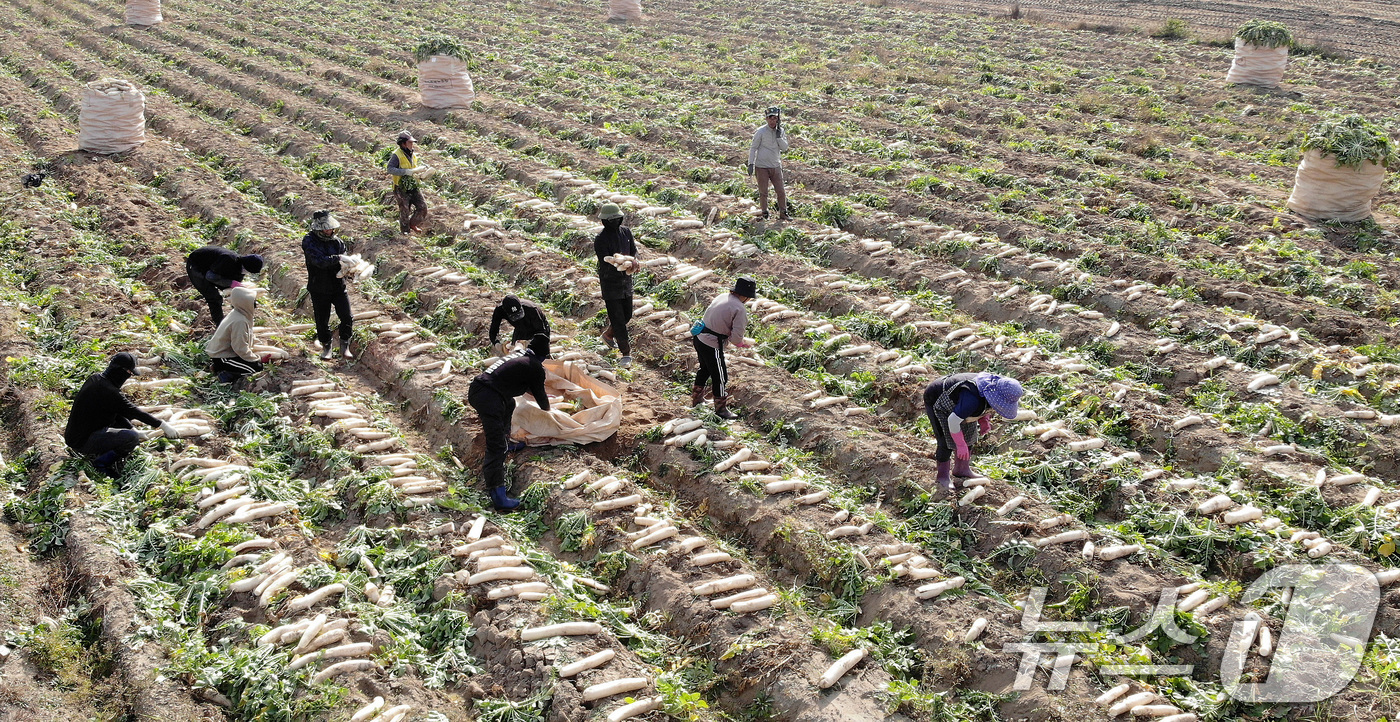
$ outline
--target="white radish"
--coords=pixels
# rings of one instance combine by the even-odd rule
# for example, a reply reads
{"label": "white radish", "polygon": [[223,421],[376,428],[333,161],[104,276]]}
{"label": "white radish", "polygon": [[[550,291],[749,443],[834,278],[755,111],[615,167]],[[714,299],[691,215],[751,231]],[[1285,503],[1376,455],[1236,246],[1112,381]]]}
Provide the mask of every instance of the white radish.
{"label": "white radish", "polygon": [[1018,495],[1011,499],[995,511],[996,516],[1003,517],[1014,511],[1023,503],[1028,499],[1025,495]]}
{"label": "white radish", "polygon": [[522,581],[530,579],[534,574],[534,570],[529,567],[499,567],[469,575],[467,582],[469,586],[497,581]]}
{"label": "white radish", "polygon": [[1172,424],[1172,430],[1179,431],[1197,425],[1204,423],[1205,419],[1200,416],[1195,415],[1191,415],[1178,420]]}
{"label": "white radish", "polygon": [[690,561],[695,566],[707,566],[728,561],[732,561],[732,556],[724,552],[711,552],[693,557]]}
{"label": "white radish", "polygon": [[663,697],[656,697],[644,698],[622,706],[610,712],[607,718],[607,722],[618,722],[645,714],[662,708],[664,703]]}
{"label": "white radish", "polygon": [[1132,686],[1128,683],[1122,683],[1106,691],[1094,700],[1098,706],[1108,706],[1128,691]]}
{"label": "white radish", "polygon": [[297,598],[288,603],[287,611],[299,611],[309,608],[331,596],[341,594],[346,591],[345,585],[340,583],[333,583],[322,587],[308,594]]}
{"label": "white radish", "polygon": [[1116,559],[1138,553],[1142,551],[1143,547],[1135,543],[1130,545],[1120,545],[1108,546],[1100,548],[1098,552],[1099,558],[1106,561]]}
{"label": "white radish", "polygon": [[776,605],[780,599],[776,594],[769,594],[755,598],[735,602],[730,606],[730,610],[739,614],[745,614],[770,608]]}
{"label": "white radish", "polygon": [[1135,707],[1143,706],[1157,699],[1158,695],[1154,692],[1143,692],[1131,695],[1110,706],[1108,713],[1111,717],[1116,717],[1128,712]]}
{"label": "white radish", "polygon": [[739,590],[754,586],[756,580],[753,575],[741,574],[701,584],[694,587],[692,591],[698,596],[707,596],[722,592]]}
{"label": "white radish", "polygon": [[313,684],[318,684],[326,681],[341,674],[377,668],[377,664],[371,660],[356,659],[344,661],[327,667],[312,678]]}
{"label": "white radish", "polygon": [[565,678],[572,677],[580,673],[607,663],[616,657],[613,649],[604,650],[562,667],[558,668],[560,677]]}
{"label": "white radish", "polygon": [[753,451],[748,448],[743,448],[728,458],[720,462],[714,466],[714,473],[722,473],[727,471],[740,463],[749,459],[753,455]]}
{"label": "white radish", "polygon": [[582,691],[582,699],[586,702],[635,691],[646,688],[651,682],[645,677],[629,677],[601,683],[589,686]]}
{"label": "white radish", "polygon": [[962,587],[965,582],[965,578],[960,576],[956,576],[950,579],[922,586],[916,589],[916,598],[923,600],[933,599],[948,591]]}
{"label": "white radish", "polygon": [[563,636],[581,636],[601,634],[602,626],[593,622],[570,622],[565,623],[522,629],[520,635],[520,639],[525,642]]}
{"label": "white radish", "polygon": [[1228,512],[1223,517],[1224,523],[1228,525],[1235,525],[1257,520],[1261,518],[1263,513],[1262,510],[1252,506],[1247,506],[1240,509]]}
{"label": "white radish", "polygon": [[828,668],[821,676],[818,686],[822,689],[826,689],[835,685],[840,679],[865,658],[867,651],[862,648],[856,648],[845,654]]}
{"label": "white radish", "polygon": [[1236,506],[1236,502],[1228,496],[1223,495],[1217,495],[1198,505],[1197,511],[1202,514],[1213,514]]}
{"label": "white radish", "polygon": [[989,623],[987,619],[983,617],[975,620],[967,632],[964,637],[964,642],[969,644],[976,641],[986,629]]}
{"label": "white radish", "polygon": [[1042,548],[1048,546],[1086,540],[1089,536],[1089,532],[1085,530],[1072,530],[1049,537],[1041,538],[1036,541],[1036,546]]}

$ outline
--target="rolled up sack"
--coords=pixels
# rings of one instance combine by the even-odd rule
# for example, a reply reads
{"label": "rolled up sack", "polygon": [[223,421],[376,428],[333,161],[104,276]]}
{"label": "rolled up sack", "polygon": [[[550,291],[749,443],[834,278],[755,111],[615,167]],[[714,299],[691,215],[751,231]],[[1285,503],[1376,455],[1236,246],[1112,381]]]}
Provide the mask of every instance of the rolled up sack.
{"label": "rolled up sack", "polygon": [[106,154],[126,152],[145,142],[144,95],[135,85],[127,81],[108,78],[88,83],[83,91],[79,117],[79,148],[84,151]]}
{"label": "rolled up sack", "polygon": [[1386,180],[1386,168],[1371,161],[1364,162],[1358,167],[1339,166],[1333,156],[1324,156],[1319,149],[1305,151],[1296,173],[1294,189],[1287,202],[1289,209],[1310,220],[1353,222],[1363,220],[1372,216],[1371,204]]}
{"label": "rolled up sack", "polygon": [[1268,88],[1274,88],[1280,85],[1288,63],[1289,49],[1286,45],[1274,48],[1265,47],[1249,43],[1240,38],[1235,38],[1235,55],[1226,79],[1228,83],[1251,85]]}
{"label": "rolled up sack", "polygon": [[443,55],[434,55],[418,64],[420,93],[423,107],[434,108],[462,108],[469,107],[475,96],[473,83],[468,71],[468,64],[459,58]]}
{"label": "rolled up sack", "polygon": [[149,26],[158,24],[163,22],[160,0],[127,0],[125,11],[125,22],[129,25]]}
{"label": "rolled up sack", "polygon": [[641,3],[640,0],[610,0],[609,5],[609,20],[617,20],[638,21],[643,19]]}

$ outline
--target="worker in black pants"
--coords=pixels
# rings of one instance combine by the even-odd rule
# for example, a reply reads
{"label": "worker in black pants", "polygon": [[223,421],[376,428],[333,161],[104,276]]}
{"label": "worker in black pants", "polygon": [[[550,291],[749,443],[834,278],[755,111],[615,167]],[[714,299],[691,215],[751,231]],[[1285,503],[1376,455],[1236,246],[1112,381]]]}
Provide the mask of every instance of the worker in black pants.
{"label": "worker in black pants", "polygon": [[260,273],[264,265],[262,257],[256,254],[240,256],[225,248],[209,245],[200,248],[190,253],[186,261],[186,269],[191,284],[201,295],[207,303],[215,328],[220,324],[224,316],[221,292],[242,286],[246,273],[255,275]]}
{"label": "worker in black pants", "polygon": [[482,475],[493,505],[497,510],[508,511],[517,508],[520,502],[509,495],[505,477],[505,460],[511,445],[509,440],[516,397],[531,392],[541,410],[549,411],[550,407],[544,384],[546,376],[542,361],[549,357],[549,335],[537,334],[529,340],[529,346],[524,352],[512,354],[495,363],[471,382],[468,393],[468,402],[476,411],[481,420],[485,446]]}
{"label": "worker in black pants", "polygon": [[497,355],[504,355],[504,347],[497,348],[501,323],[507,320],[513,327],[511,342],[527,340],[538,334],[543,334],[548,338],[550,331],[550,326],[542,308],[534,302],[519,299],[515,296],[508,294],[494,310],[489,331],[489,341]]}
{"label": "worker in black pants", "polygon": [[65,443],[72,449],[92,461],[98,472],[111,475],[118,469],[119,465],[139,444],[144,437],[131,426],[133,420],[161,429],[167,438],[179,438],[175,427],[143,411],[120,392],[120,388],[137,370],[136,358],[131,354],[124,352],[114,355],[104,371],[89,377],[74,398],[64,434]]}
{"label": "worker in black pants", "polygon": [[312,302],[317,339],[321,346],[321,359],[330,360],[334,354],[331,340],[330,315],[333,308],[338,318],[339,354],[347,360],[355,358],[350,346],[353,330],[353,317],[344,276],[347,271],[342,264],[342,258],[347,252],[347,245],[337,235],[340,223],[328,210],[314,212],[309,233],[303,238],[302,245],[307,271],[307,290]]}

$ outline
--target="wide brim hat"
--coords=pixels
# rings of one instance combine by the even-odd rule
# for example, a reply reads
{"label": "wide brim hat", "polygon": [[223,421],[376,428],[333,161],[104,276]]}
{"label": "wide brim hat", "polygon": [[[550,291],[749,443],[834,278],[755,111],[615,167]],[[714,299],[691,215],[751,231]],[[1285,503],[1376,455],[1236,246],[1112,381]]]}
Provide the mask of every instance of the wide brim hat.
{"label": "wide brim hat", "polygon": [[324,212],[324,215],[318,213],[313,216],[313,220],[311,224],[311,230],[320,231],[337,229],[341,226],[339,222],[330,212]]}
{"label": "wide brim hat", "polygon": [[757,296],[756,280],[746,277],[740,277],[736,279],[732,292],[737,295],[753,298]]}
{"label": "wide brim hat", "polygon": [[984,372],[977,375],[975,381],[978,391],[991,408],[1001,416],[1007,419],[1015,419],[1019,410],[1019,400],[1023,395],[1024,391],[1020,383],[1014,379],[996,374]]}
{"label": "wide brim hat", "polygon": [[623,213],[618,205],[614,203],[607,203],[602,206],[599,212],[601,220],[609,220],[623,217]]}

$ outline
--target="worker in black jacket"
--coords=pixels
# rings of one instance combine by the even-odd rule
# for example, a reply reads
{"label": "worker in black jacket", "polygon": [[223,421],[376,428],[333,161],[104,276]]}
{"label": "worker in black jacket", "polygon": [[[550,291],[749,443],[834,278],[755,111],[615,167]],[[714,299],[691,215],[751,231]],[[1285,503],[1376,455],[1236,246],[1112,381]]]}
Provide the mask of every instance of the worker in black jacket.
{"label": "worker in black jacket", "polygon": [[131,426],[132,419],[153,427],[159,427],[168,438],[178,438],[179,434],[173,426],[141,410],[120,392],[120,387],[135,373],[137,366],[135,357],[131,353],[122,352],[113,356],[105,370],[89,377],[74,398],[64,434],[65,443],[75,451],[91,460],[101,473],[110,474],[124,458],[132,452],[144,437]]}
{"label": "worker in black jacket", "polygon": [[213,322],[217,328],[224,316],[221,292],[242,285],[246,273],[255,275],[261,272],[264,262],[260,255],[254,254],[240,256],[225,248],[209,245],[190,252],[185,265],[191,285],[199,292],[208,305]]}
{"label": "worker in black jacket", "polygon": [[347,253],[346,243],[337,237],[340,223],[328,210],[314,212],[309,233],[301,240],[307,269],[307,290],[312,302],[317,338],[322,348],[321,357],[325,361],[333,357],[329,321],[332,307],[338,316],[339,351],[342,357],[349,359],[354,357],[349,347],[353,329],[353,317],[343,275],[346,271],[342,267],[341,256]]}
{"label": "worker in black jacket", "polygon": [[[548,338],[550,331],[549,323],[541,307],[531,301],[518,299],[515,295],[507,295],[494,310],[489,331],[489,342],[494,348],[497,344],[502,320],[512,323],[513,328],[511,343],[523,340],[529,340],[537,334],[543,334]],[[498,355],[504,355],[504,349],[495,349]]]}
{"label": "worker in black jacket", "polygon": [[546,376],[542,361],[549,357],[549,335],[537,334],[530,338],[528,348],[523,352],[514,353],[495,363],[471,382],[468,393],[468,402],[477,412],[481,420],[486,449],[483,462],[482,475],[493,505],[497,510],[508,511],[519,507],[519,500],[509,495],[505,477],[505,459],[511,445],[509,441],[516,397],[530,392],[541,410],[549,411],[550,407],[544,384]]}
{"label": "worker in black jacket", "polygon": [[617,204],[607,203],[599,210],[603,228],[594,241],[601,295],[604,301],[608,323],[602,333],[604,344],[619,349],[618,367],[625,368],[631,366],[630,337],[627,326],[632,317],[634,289],[633,275],[640,267],[636,261],[637,247],[631,230],[623,225],[624,215]]}

